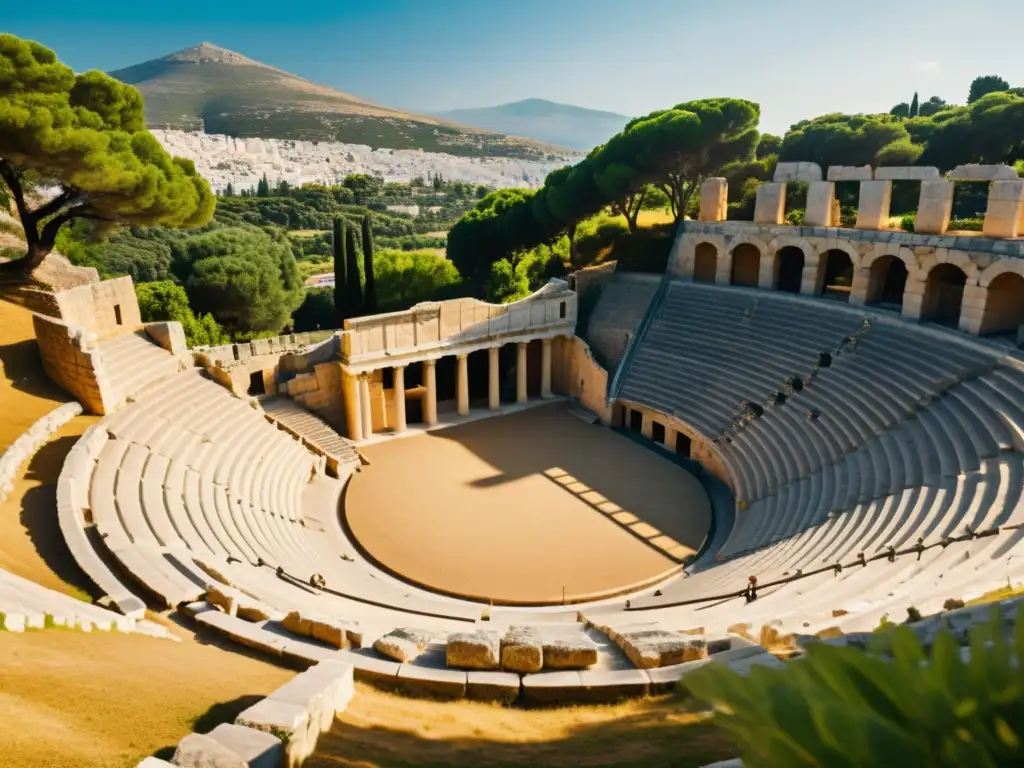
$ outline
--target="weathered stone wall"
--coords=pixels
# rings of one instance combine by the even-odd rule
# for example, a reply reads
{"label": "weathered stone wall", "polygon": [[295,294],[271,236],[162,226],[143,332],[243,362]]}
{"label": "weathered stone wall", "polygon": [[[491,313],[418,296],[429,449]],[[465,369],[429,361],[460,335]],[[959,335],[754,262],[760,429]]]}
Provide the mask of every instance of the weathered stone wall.
{"label": "weathered stone wall", "polygon": [[53,434],[71,419],[82,413],[82,405],[77,402],[69,402],[57,407],[39,419],[27,430],[18,437],[0,456],[0,501],[4,500],[13,489],[13,482],[20,469],[50,438]]}
{"label": "weathered stone wall", "polygon": [[346,427],[342,380],[342,368],[340,362],[324,362],[316,365],[311,372],[301,373],[281,384],[278,392],[291,398],[318,415],[340,432],[344,432]]}
{"label": "weathered stone wall", "polygon": [[70,326],[76,326],[88,330],[101,339],[105,337],[137,329],[142,323],[138,303],[131,277],[124,277],[75,287],[55,294],[60,319]]}
{"label": "weathered stone wall", "polygon": [[574,337],[562,345],[563,351],[562,355],[569,358],[569,379],[568,394],[579,400],[582,405],[597,415],[602,422],[610,425],[612,418],[611,409],[607,402],[608,373],[594,358],[588,345],[578,337]]}
{"label": "weathered stone wall", "polygon": [[45,371],[52,380],[73,395],[92,413],[102,415],[107,414],[112,404],[104,402],[103,389],[110,391],[110,385],[102,367],[95,334],[83,328],[70,326],[62,321],[36,314],[33,319],[35,333]]}

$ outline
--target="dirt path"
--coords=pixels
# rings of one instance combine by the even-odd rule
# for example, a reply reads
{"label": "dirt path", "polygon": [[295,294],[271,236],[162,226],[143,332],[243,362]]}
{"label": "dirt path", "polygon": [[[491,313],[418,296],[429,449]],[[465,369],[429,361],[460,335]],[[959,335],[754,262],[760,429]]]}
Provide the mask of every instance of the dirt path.
{"label": "dirt path", "polygon": [[354,536],[371,556],[403,577],[445,592],[501,602],[561,602],[563,592],[569,600],[617,593],[651,582],[678,570],[683,559],[698,549],[710,525],[710,506],[698,480],[668,460],[608,429],[583,423],[558,404],[416,436],[379,443],[363,449],[371,464],[351,481],[346,498],[346,518]]}

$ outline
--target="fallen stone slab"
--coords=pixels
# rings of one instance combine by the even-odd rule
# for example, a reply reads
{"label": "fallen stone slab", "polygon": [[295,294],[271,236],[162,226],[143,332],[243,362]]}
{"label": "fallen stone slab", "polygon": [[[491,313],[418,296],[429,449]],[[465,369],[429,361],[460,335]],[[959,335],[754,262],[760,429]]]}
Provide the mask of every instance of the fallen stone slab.
{"label": "fallen stone slab", "polygon": [[209,734],[210,738],[233,752],[243,760],[243,764],[249,768],[274,768],[278,766],[285,766],[285,749],[280,740],[268,733],[230,723],[223,723],[214,728]]}
{"label": "fallen stone slab", "polygon": [[311,712],[305,706],[271,698],[265,698],[244,711],[236,717],[234,724],[267,733],[279,739],[284,748],[286,760],[284,764],[289,768],[300,765],[304,758],[312,754],[320,731],[318,718],[315,722],[311,719]]}
{"label": "fallen stone slab", "polygon": [[301,706],[309,711],[311,721],[317,724],[320,732],[325,732],[331,728],[336,714],[339,701],[343,702],[342,710],[349,700],[343,697],[339,689],[344,685],[348,686],[350,699],[353,675],[351,665],[340,664],[333,668],[328,663],[324,666],[318,665],[297,675],[291,680],[270,694],[269,699],[285,702]]}
{"label": "fallen stone slab", "polygon": [[397,685],[402,692],[416,697],[446,699],[460,699],[466,697],[467,685],[467,672],[453,669],[436,669],[428,667],[421,667],[409,664],[403,664],[397,673]]}
{"label": "fallen stone slab", "polygon": [[598,655],[598,646],[587,635],[579,634],[578,636],[544,639],[543,648],[544,668],[553,670],[586,669],[597,663]]}
{"label": "fallen stone slab", "polygon": [[473,632],[456,633],[449,636],[446,645],[446,664],[449,668],[464,669],[491,670],[498,669],[500,662],[500,639],[497,633],[481,630]]}
{"label": "fallen stone slab", "polygon": [[625,670],[587,670],[579,673],[583,685],[585,689],[584,694],[585,700],[590,703],[611,703],[630,698],[645,696],[650,692],[651,682],[646,672],[638,669],[627,669]]}
{"label": "fallen stone slab", "polygon": [[586,690],[579,671],[557,671],[523,675],[521,693],[524,703],[536,705],[562,705],[575,703],[583,697]]}
{"label": "fallen stone slab", "polygon": [[321,675],[333,677],[338,682],[337,696],[335,703],[335,708],[338,713],[344,711],[354,695],[354,666],[350,662],[339,660],[322,661],[314,669],[306,671]]}
{"label": "fallen stone slab", "polygon": [[431,633],[425,630],[408,628],[400,628],[391,631],[377,640],[373,646],[374,650],[383,655],[400,662],[409,662],[421,655],[430,643]]}
{"label": "fallen stone slab", "polygon": [[541,671],[544,662],[543,645],[540,633],[534,627],[518,626],[509,628],[501,642],[501,666],[503,670],[521,673],[535,673]]}
{"label": "fallen stone slab", "polygon": [[206,586],[205,598],[206,602],[221,608],[229,615],[251,622],[257,622],[280,617],[266,607],[254,599],[237,590],[224,586],[210,584]]}
{"label": "fallen stone slab", "polygon": [[519,697],[521,685],[520,675],[509,672],[477,671],[468,671],[467,676],[467,698],[477,701],[492,702],[499,702],[505,704],[511,704]]}
{"label": "fallen stone slab", "polygon": [[623,633],[618,636],[617,643],[629,659],[640,669],[648,669],[672,665],[704,658],[708,655],[706,642],[702,639],[662,630],[649,630],[645,631]]}
{"label": "fallen stone slab", "polygon": [[362,647],[363,633],[357,622],[351,622],[342,620],[302,614],[299,610],[289,612],[282,621],[283,628],[293,634],[309,637],[339,649],[357,648]]}

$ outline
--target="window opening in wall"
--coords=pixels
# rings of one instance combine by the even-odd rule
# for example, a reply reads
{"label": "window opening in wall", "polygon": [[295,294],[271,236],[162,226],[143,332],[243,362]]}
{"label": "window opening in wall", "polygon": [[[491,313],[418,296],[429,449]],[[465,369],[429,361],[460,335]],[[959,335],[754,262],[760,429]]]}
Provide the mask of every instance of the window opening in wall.
{"label": "window opening in wall", "polygon": [[115,322],[118,326],[123,324],[121,308],[120,304],[115,304],[113,308],[115,317]]}
{"label": "window opening in wall", "polygon": [[248,395],[260,395],[265,394],[265,387],[262,369],[251,373],[248,391]]}
{"label": "window opening in wall", "polygon": [[800,293],[802,284],[805,258],[802,250],[795,246],[786,246],[779,250],[777,256],[777,273],[776,286],[779,291],[796,294]]}
{"label": "window opening in wall", "polygon": [[681,456],[690,457],[691,453],[691,439],[682,433],[677,433],[676,442],[676,453]]}
{"label": "window opening in wall", "polygon": [[821,291],[822,296],[848,302],[852,288],[853,272],[853,265],[850,256],[844,251],[837,249],[830,249],[825,256],[825,268]]}
{"label": "window opening in wall", "polygon": [[693,278],[695,282],[715,283],[717,267],[717,249],[712,243],[702,242],[697,245],[695,249],[695,256]]}
{"label": "window opening in wall", "polygon": [[652,439],[654,442],[663,444],[665,443],[666,431],[664,425],[655,421],[652,425]]}
{"label": "window opening in wall", "polygon": [[566,301],[561,301],[559,309],[559,315],[560,319],[565,319],[567,311]]}
{"label": "window opening in wall", "polygon": [[636,410],[629,409],[629,429],[633,431],[640,432],[642,429],[642,413]]}
{"label": "window opening in wall", "polygon": [[902,309],[904,293],[908,276],[908,270],[902,259],[890,254],[876,259],[870,267],[869,280],[866,303],[870,305],[883,305],[898,310]]}
{"label": "window opening in wall", "polygon": [[756,246],[750,243],[742,243],[733,250],[732,268],[730,277],[732,285],[753,287],[757,287],[759,283],[760,265],[760,252]]}
{"label": "window opening in wall", "polygon": [[961,313],[964,288],[966,283],[966,274],[957,266],[947,263],[942,263],[933,268],[928,276],[924,296],[921,319],[952,327],[958,326]]}

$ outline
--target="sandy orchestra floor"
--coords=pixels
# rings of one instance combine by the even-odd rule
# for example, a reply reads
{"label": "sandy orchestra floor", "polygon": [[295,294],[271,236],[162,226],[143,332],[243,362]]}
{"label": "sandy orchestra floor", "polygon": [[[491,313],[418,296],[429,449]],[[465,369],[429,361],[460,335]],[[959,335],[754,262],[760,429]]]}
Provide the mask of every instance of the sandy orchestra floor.
{"label": "sandy orchestra floor", "polygon": [[565,404],[554,404],[510,415],[368,446],[364,452],[372,464],[352,479],[346,495],[345,516],[353,534],[368,554],[399,576],[443,592],[504,603],[557,603],[574,601],[621,593],[676,572],[684,559],[699,547],[710,524],[710,506],[698,480],[670,461],[605,427],[586,424],[569,414]]}

